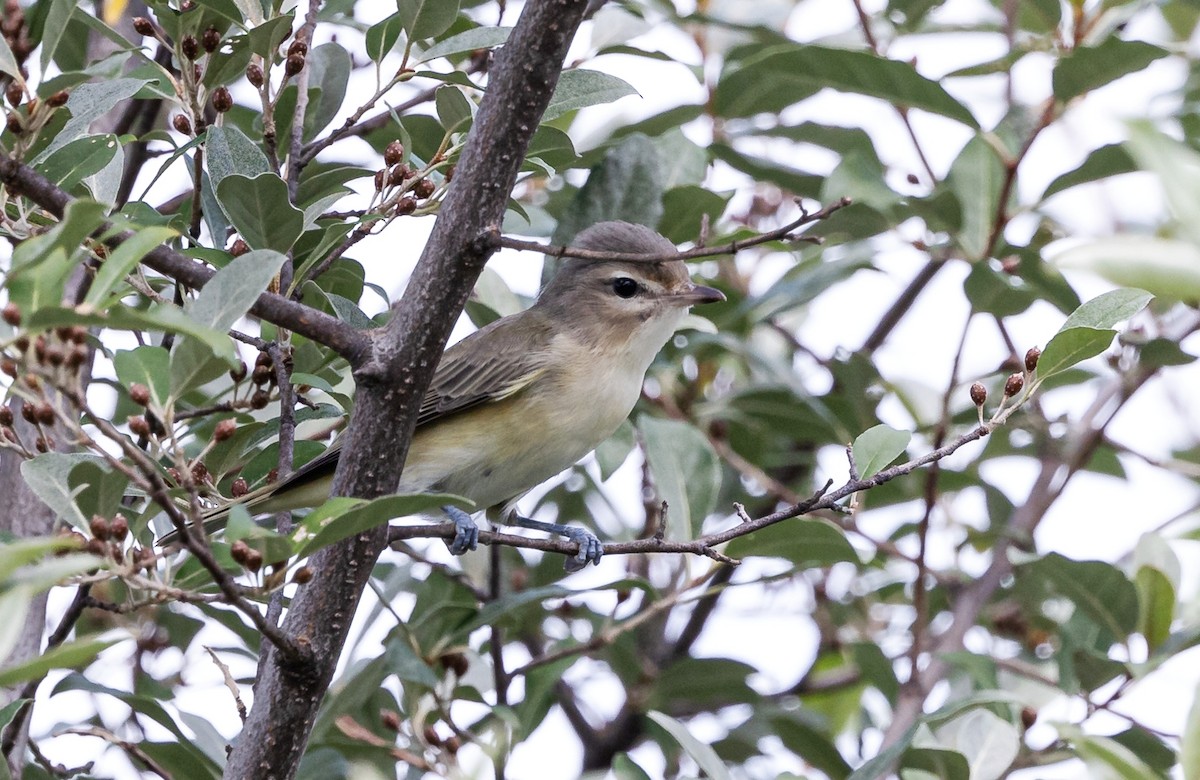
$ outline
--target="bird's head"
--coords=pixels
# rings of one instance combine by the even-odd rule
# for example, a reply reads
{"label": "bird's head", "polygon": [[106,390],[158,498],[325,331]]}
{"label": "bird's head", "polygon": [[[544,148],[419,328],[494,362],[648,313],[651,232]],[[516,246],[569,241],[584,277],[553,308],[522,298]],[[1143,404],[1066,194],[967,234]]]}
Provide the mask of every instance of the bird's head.
{"label": "bird's head", "polygon": [[662,259],[678,252],[672,243],[649,227],[614,221],[597,224],[579,233],[571,243],[572,248],[600,253],[645,255],[648,259],[636,260],[597,259],[566,256],[555,277],[546,285],[537,304],[589,342],[603,340],[616,345],[633,340],[657,341],[652,348],[655,353],[669,338],[691,305],[726,300],[720,290],[692,283],[685,262],[678,259]]}

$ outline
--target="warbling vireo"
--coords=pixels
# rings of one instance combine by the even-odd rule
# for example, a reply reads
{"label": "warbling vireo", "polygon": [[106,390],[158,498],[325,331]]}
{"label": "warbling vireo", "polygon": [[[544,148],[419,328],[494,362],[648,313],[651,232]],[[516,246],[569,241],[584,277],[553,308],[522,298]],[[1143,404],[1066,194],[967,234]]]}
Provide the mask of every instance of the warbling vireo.
{"label": "warbling vireo", "polygon": [[[524,493],[575,463],[611,435],[629,415],[640,395],[646,371],[692,305],[725,300],[721,291],[692,283],[683,260],[651,261],[586,260],[569,254],[531,309],[494,321],[450,347],[442,357],[423,402],[397,493],[436,491],[465,496],[481,509],[499,507],[502,522],[562,535],[580,544],[577,555],[566,562],[570,572],[601,559],[602,545],[594,534],[581,528],[532,520],[516,514],[515,503]],[[341,440],[283,480],[249,493],[238,501],[254,515],[316,506],[327,500],[340,453]],[[582,231],[571,244],[575,249],[660,256],[677,251],[669,241],[648,227],[622,222],[605,222]],[[468,513],[450,506],[444,510],[458,528],[449,548],[456,555],[477,547],[478,529]],[[205,527],[210,531],[223,527],[232,503],[205,515]]]}

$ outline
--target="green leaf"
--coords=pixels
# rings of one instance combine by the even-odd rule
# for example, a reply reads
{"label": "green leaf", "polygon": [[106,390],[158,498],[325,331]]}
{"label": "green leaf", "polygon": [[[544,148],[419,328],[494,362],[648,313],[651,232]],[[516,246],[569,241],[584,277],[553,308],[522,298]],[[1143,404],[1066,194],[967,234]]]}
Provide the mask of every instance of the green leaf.
{"label": "green leaf", "polygon": [[822,730],[815,727],[798,714],[789,714],[785,716],[778,716],[771,718],[770,723],[775,735],[780,739],[786,748],[799,756],[833,780],[845,780],[851,773],[852,769],[838,750],[831,737]]}
{"label": "green leaf", "polygon": [[452,85],[447,85],[437,89],[435,93],[435,105],[438,117],[447,132],[462,132],[466,130],[473,118],[472,105],[460,88]]}
{"label": "green leaf", "polygon": [[278,273],[286,259],[285,255],[269,250],[256,250],[237,257],[213,276],[205,285],[197,298],[184,308],[188,316],[202,326],[220,331],[226,331],[241,317],[245,314]]}
{"label": "green leaf", "polygon": [[[303,557],[310,555],[317,550],[397,518],[428,513],[447,505],[455,506],[469,511],[474,509],[473,503],[461,497],[448,494],[423,493],[410,495],[400,494],[384,496],[365,503],[358,499],[349,499],[357,504],[348,506],[343,503],[346,499],[331,499],[304,519],[292,536],[297,548],[296,556]],[[330,515],[328,507],[332,507],[335,514]]]}
{"label": "green leaf", "polygon": [[12,77],[17,83],[22,85],[26,82],[20,72],[20,68],[13,53],[6,40],[0,37],[0,72]]}
{"label": "green leaf", "polygon": [[663,196],[663,215],[656,230],[674,243],[679,243],[696,240],[700,233],[700,228],[707,216],[709,225],[715,226],[725,210],[729,197],[714,193],[700,186],[688,185],[668,190]]}
{"label": "green leaf", "polygon": [[1043,351],[1038,363],[1038,375],[1041,380],[1062,372],[1078,363],[1101,354],[1108,348],[1116,334],[1115,330],[1080,327],[1061,331],[1052,338]]}
{"label": "green leaf", "polygon": [[454,54],[484,49],[490,49],[505,43],[512,29],[511,27],[477,27],[451,36],[420,52],[413,60],[417,64]]}
{"label": "green leaf", "polygon": [[250,177],[235,173],[224,177],[216,187],[217,196],[223,211],[247,243],[254,249],[272,249],[282,253],[288,251],[303,231],[303,212],[290,203],[286,184],[277,174],[266,172]]}
{"label": "green leaf", "polygon": [[83,532],[87,529],[89,519],[82,515],[74,500],[74,493],[68,481],[68,477],[72,469],[81,462],[101,460],[97,456],[79,453],[68,453],[46,452],[38,455],[21,463],[20,471],[28,487],[60,518]]}
{"label": "green leaf", "polygon": [[199,325],[179,308],[168,304],[141,311],[126,307],[115,307],[110,310],[84,314],[72,309],[57,307],[42,308],[29,317],[29,327],[44,329],[67,325],[82,325],[129,330],[146,330],[177,333],[191,336],[205,343],[211,351],[230,361],[234,359],[234,351],[227,334]]}
{"label": "green leaf", "polygon": [[1122,287],[1135,287],[1166,300],[1194,303],[1200,300],[1200,247],[1190,242],[1144,235],[1117,234],[1101,240],[1072,247],[1054,256],[1053,261],[1059,268],[1086,270]]}
{"label": "green leaf", "polygon": [[56,537],[28,537],[0,543],[0,549],[4,552],[0,559],[0,590],[11,586],[18,581],[27,584],[33,582],[25,576],[14,577],[14,573],[26,566],[44,559],[49,555],[74,548],[74,544],[68,540]]}
{"label": "green leaf", "polygon": [[1161,132],[1149,120],[1129,122],[1129,138],[1125,145],[1141,168],[1157,175],[1166,195],[1168,205],[1179,227],[1193,244],[1200,245],[1200,194],[1194,185],[1200,175],[1200,153]]}
{"label": "green leaf", "polygon": [[1053,75],[1053,91],[1056,98],[1063,102],[1105,85],[1117,79],[1145,68],[1151,63],[1167,55],[1167,50],[1141,41],[1126,41],[1113,36],[1106,37],[1102,43],[1093,47],[1078,47],[1057,62]]}
{"label": "green leaf", "polygon": [[976,708],[942,726],[936,733],[939,743],[964,756],[969,767],[969,778],[1001,778],[1011,766],[1018,754],[1021,743],[1020,735],[1013,724],[985,708]]}
{"label": "green leaf", "polygon": [[922,722],[916,721],[906,731],[887,748],[879,752],[872,759],[861,765],[847,780],[878,780],[888,774],[904,752],[908,749]]}
{"label": "green leaf", "polygon": [[1045,200],[1056,194],[1072,187],[1135,171],[1137,167],[1131,155],[1122,144],[1112,144],[1097,148],[1090,153],[1083,163],[1076,168],[1055,178],[1042,194],[1041,200]]}
{"label": "green leaf", "polygon": [[911,433],[907,431],[898,431],[880,423],[859,435],[853,443],[852,451],[860,477],[864,479],[873,476],[905,452],[906,447],[911,439]]}
{"label": "green leaf", "polygon": [[1151,651],[1155,651],[1165,643],[1169,637],[1175,612],[1176,600],[1175,588],[1168,577],[1158,569],[1147,566],[1141,566],[1136,571],[1134,582],[1138,594],[1139,610],[1138,632],[1144,636]]}
{"label": "green leaf", "polygon": [[266,156],[254,142],[235,126],[231,125],[220,126],[211,125],[207,128],[205,146],[209,178],[214,190],[225,177],[234,174],[252,177],[271,170]]}
{"label": "green leaf", "polygon": [[973,128],[979,127],[971,113],[936,82],[921,76],[910,63],[883,58],[867,52],[808,45],[785,44],[769,47],[739,63],[732,63],[718,82],[715,100],[716,112],[725,117],[742,117],[760,113],[775,113],[825,88],[877,97],[899,106],[921,109],[953,119]]}
{"label": "green leaf", "polygon": [[1077,327],[1085,327],[1101,329],[1110,328],[1133,317],[1147,306],[1153,296],[1143,290],[1133,289],[1120,289],[1107,292],[1083,304],[1070,315],[1059,330],[1063,331]]}
{"label": "green leaf", "polygon": [[969,259],[979,260],[992,250],[989,245],[997,213],[998,202],[1004,176],[1003,166],[995,150],[979,135],[968,142],[953,164],[948,177],[951,187],[959,202],[962,215],[962,228],[958,235],[958,242]]}
{"label": "green leaf", "polygon": [[0,687],[9,687],[25,681],[39,679],[53,669],[78,668],[89,664],[104,650],[117,643],[121,639],[101,639],[93,637],[86,637],[64,643],[20,664],[0,669]]}
{"label": "green leaf", "polygon": [[1138,596],[1135,586],[1117,569],[1110,564],[1099,561],[1079,561],[1070,559],[1056,553],[1051,553],[1021,568],[1038,577],[1053,591],[1071,600],[1079,610],[1102,629],[1109,632],[1120,641],[1136,629],[1138,618]]}
{"label": "green leaf", "polygon": [[724,552],[734,558],[757,556],[785,558],[800,567],[820,567],[842,562],[860,563],[860,559],[842,530],[827,520],[808,518],[795,518],[780,522],[730,541]]}
{"label": "green leaf", "polygon": [[1189,710],[1184,728],[1180,738],[1179,764],[1183,774],[1184,780],[1200,780],[1200,684],[1193,693],[1193,700]]}
{"label": "green leaf", "polygon": [[551,585],[507,594],[486,604],[477,615],[460,628],[461,631],[468,633],[478,628],[495,624],[506,616],[528,605],[539,604],[550,599],[562,599],[577,593],[561,586]]}
{"label": "green leaf", "polygon": [[1073,724],[1057,723],[1055,727],[1062,738],[1069,741],[1078,755],[1088,765],[1088,776],[1096,777],[1115,778],[1122,780],[1144,780],[1158,776],[1141,758],[1128,748],[1111,738],[1088,734]]}
{"label": "green leaf", "polygon": [[543,122],[550,121],[570,111],[589,106],[613,102],[623,97],[639,93],[629,83],[617,77],[601,72],[583,69],[570,69],[562,72],[554,93],[543,116]]}
{"label": "green leaf", "polygon": [[113,366],[116,371],[116,376],[126,388],[134,383],[143,384],[150,389],[150,405],[157,409],[163,409],[170,394],[170,356],[166,349],[148,344],[132,349],[122,349],[113,356]]}
{"label": "green leaf", "polygon": [[40,57],[40,66],[43,73],[45,73],[67,29],[70,18],[74,9],[75,3],[70,0],[51,0],[43,27],[42,40],[42,49]]}
{"label": "green leaf", "polygon": [[927,773],[938,780],[971,780],[971,769],[965,756],[956,750],[927,747],[913,747],[904,753],[901,763],[902,769],[911,771],[901,773],[901,777],[908,777],[915,770]]}
{"label": "green leaf", "polygon": [[70,190],[87,177],[95,174],[105,168],[116,155],[120,148],[117,138],[111,134],[85,136],[63,146],[43,160],[37,167],[40,173],[63,189]]}
{"label": "green leaf", "polygon": [[670,735],[698,765],[702,773],[710,780],[731,780],[731,775],[727,767],[710,745],[693,737],[683,723],[661,712],[651,711],[646,715]]}
{"label": "green leaf", "polygon": [[397,5],[403,28],[408,32],[410,40],[419,40],[437,36],[449,29],[457,17],[459,8],[459,0],[398,0]]}
{"label": "green leaf", "polygon": [[173,228],[153,226],[140,229],[126,239],[115,250],[110,250],[94,279],[85,299],[85,304],[99,308],[114,290],[149,252],[179,234]]}
{"label": "green leaf", "polygon": [[638,418],[637,427],[641,435],[648,465],[653,478],[657,496],[668,503],[667,534],[669,538],[680,540],[694,538],[699,532],[702,523],[715,506],[721,483],[721,473],[719,460],[704,434],[688,423],[643,415]]}
{"label": "green leaf", "polygon": [[71,92],[66,106],[71,113],[71,117],[46,148],[33,162],[38,163],[48,158],[51,154],[87,132],[93,122],[109,112],[118,103],[131,97],[150,81],[143,79],[120,78],[80,84]]}
{"label": "green leaf", "polygon": [[352,66],[350,53],[341,45],[331,42],[322,44],[311,50],[306,59],[306,68],[310,69],[309,82],[310,99],[304,122],[304,141],[310,141],[331,122],[336,113],[341,109],[344,100]]}
{"label": "green leaf", "polygon": [[[558,245],[567,245],[576,234],[585,228],[602,221],[622,220],[654,227],[663,212],[662,202],[661,165],[658,151],[652,140],[643,135],[636,134],[627,137],[608,151],[602,161],[591,169],[588,179],[560,218],[551,242]],[[548,263],[544,276],[552,275],[552,263]]]}
{"label": "green leaf", "polygon": [[389,16],[371,26],[365,34],[365,50],[368,57],[372,62],[379,63],[391,51],[404,28],[400,13]]}

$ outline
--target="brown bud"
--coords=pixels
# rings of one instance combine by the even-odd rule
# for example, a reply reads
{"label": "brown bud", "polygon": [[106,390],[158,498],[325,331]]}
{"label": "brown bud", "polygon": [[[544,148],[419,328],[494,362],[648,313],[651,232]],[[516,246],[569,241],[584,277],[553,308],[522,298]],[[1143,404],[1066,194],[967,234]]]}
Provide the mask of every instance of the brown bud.
{"label": "brown bud", "polygon": [[404,151],[404,147],[401,141],[397,140],[392,140],[386,147],[384,151],[384,161],[387,166],[392,166],[400,164],[403,160]]}
{"label": "brown bud", "polygon": [[300,73],[305,64],[305,57],[300,54],[291,54],[286,58],[284,66],[285,74],[290,77],[294,76]]}
{"label": "brown bud", "polygon": [[292,578],[292,582],[301,585],[308,583],[312,579],[313,573],[310,567],[306,566],[300,566],[294,571]]}
{"label": "brown bud", "polygon": [[234,382],[240,382],[246,378],[248,369],[245,363],[241,361],[239,361],[236,367],[229,371],[229,375]]}
{"label": "brown bud", "polygon": [[244,564],[249,571],[255,572],[262,568],[263,561],[263,557],[262,553],[254,549],[250,549]]}
{"label": "brown bud", "polygon": [[279,472],[278,468],[273,468],[269,471],[266,479],[267,483],[274,483],[278,481],[279,477]]}
{"label": "brown bud", "polygon": [[423,735],[426,743],[432,746],[440,746],[444,742],[433,725],[426,725],[423,731]]}
{"label": "brown bud", "polygon": [[14,444],[18,443],[18,438],[14,430],[10,427],[0,428],[0,434],[2,434],[5,439]]}
{"label": "brown bud", "polygon": [[6,128],[14,134],[19,135],[23,133],[24,128],[19,114],[15,113],[8,114],[6,121]]}
{"label": "brown bud", "polygon": [[287,53],[289,56],[294,55],[305,56],[308,52],[309,48],[307,42],[298,38],[292,42],[289,46]]}
{"label": "brown bud", "polygon": [[415,183],[413,191],[416,196],[423,199],[430,197],[435,192],[435,186],[433,182],[427,178],[423,178]]}
{"label": "brown bud", "polygon": [[193,479],[195,483],[200,484],[211,481],[211,476],[209,471],[203,462],[196,462],[191,469]]}
{"label": "brown bud", "polygon": [[987,389],[982,383],[976,382],[970,386],[969,394],[972,401],[977,407],[983,406],[987,399]]}
{"label": "brown bud", "polygon": [[9,301],[3,308],[0,314],[4,321],[11,326],[16,327],[21,324],[22,317],[20,307],[15,303]]}
{"label": "brown bud", "polygon": [[256,88],[261,88],[265,80],[263,71],[260,65],[252,62],[247,67],[245,72],[248,81]]}
{"label": "brown bud", "polygon": [[69,340],[78,345],[82,345],[86,342],[88,334],[87,328],[80,326],[72,326],[69,330]]}
{"label": "brown bud", "polygon": [[268,393],[262,390],[258,390],[251,396],[250,403],[252,409],[259,410],[265,408],[268,404],[270,399]]}
{"label": "brown bud", "polygon": [[445,170],[443,174],[446,182],[450,182],[453,178],[455,172],[456,166],[454,165],[449,165]]}
{"label": "brown bud", "polygon": [[50,451],[54,446],[55,442],[53,437],[43,436],[39,436],[35,441],[35,449],[40,453],[45,453]]}
{"label": "brown bud", "polygon": [[59,340],[66,341],[70,339],[71,331],[70,327],[66,326],[59,326],[53,329],[54,336],[57,336]]}
{"label": "brown bud", "polygon": [[906,179],[908,183],[914,185],[919,184],[920,180],[916,175],[912,173],[907,173]]}
{"label": "brown bud", "polygon": [[224,86],[219,86],[214,91],[212,97],[212,103],[214,110],[220,113],[226,113],[233,107],[234,103],[230,91]]}
{"label": "brown bud", "polygon": [[35,416],[39,424],[46,426],[50,426],[54,424],[56,418],[54,408],[48,402],[41,402],[36,405],[35,410]]}
{"label": "brown bud", "polygon": [[36,424],[36,415],[34,407],[31,403],[26,402],[21,405],[21,417],[27,422],[31,424]]}
{"label": "brown bud", "polygon": [[147,17],[135,17],[133,20],[133,26],[136,32],[144,36],[155,36],[155,28],[152,22]]}
{"label": "brown bud", "polygon": [[246,495],[249,491],[249,487],[247,481],[242,477],[238,477],[233,482],[231,486],[231,493],[234,498],[239,498]]}
{"label": "brown bud", "polygon": [[109,525],[111,538],[118,542],[123,542],[128,534],[129,528],[127,519],[121,514],[117,513],[113,518]]}
{"label": "brown bud", "polygon": [[135,383],[130,386],[129,391],[130,399],[137,405],[144,407],[149,404],[151,397],[150,391],[148,387],[139,383]]}
{"label": "brown bud", "polygon": [[19,106],[24,96],[24,91],[18,83],[12,81],[5,91],[5,96],[11,106],[15,107]]}
{"label": "brown bud", "polygon": [[414,213],[417,207],[417,203],[415,199],[411,197],[405,197],[400,199],[396,206],[396,213],[402,215],[408,215]]}
{"label": "brown bud", "polygon": [[44,362],[45,360],[47,347],[47,341],[44,335],[40,335],[35,339],[34,346],[34,352],[36,357],[39,362]]}
{"label": "brown bud", "polygon": [[44,359],[50,364],[56,366],[62,365],[66,359],[66,354],[62,349],[56,346],[48,346],[45,352]]}
{"label": "brown bud", "polygon": [[1036,709],[1032,707],[1026,706],[1021,709],[1020,716],[1021,722],[1025,729],[1029,729],[1035,724],[1038,717],[1038,713]]}
{"label": "brown bud", "polygon": [[192,132],[192,124],[188,117],[182,114],[176,114],[172,120],[172,125],[176,131],[189,136]]}
{"label": "brown bud", "polygon": [[86,541],[84,549],[88,553],[102,557],[107,553],[107,547],[105,543],[99,539],[94,538]]}
{"label": "brown bud", "polygon": [[1024,363],[1026,372],[1033,373],[1037,368],[1041,353],[1040,349],[1036,347],[1031,347],[1026,353],[1024,357]]}
{"label": "brown bud", "polygon": [[173,467],[169,467],[165,470],[173,483],[177,484],[182,484],[181,475],[177,469]]}
{"label": "brown bud", "polygon": [[22,380],[26,386],[35,391],[39,390],[41,386],[41,380],[37,375],[31,372],[27,372],[22,378]]}
{"label": "brown bud", "polygon": [[1004,395],[1007,397],[1013,397],[1023,390],[1024,382],[1023,376],[1019,373],[1013,373],[1006,379],[1004,387]]}
{"label": "brown bud", "polygon": [[407,166],[401,164],[393,167],[388,170],[388,175],[387,180],[390,185],[395,186],[401,185],[407,177],[409,172]]}
{"label": "brown bud", "polygon": [[189,60],[194,60],[198,57],[200,48],[199,43],[195,37],[191,35],[186,35],[180,41],[180,49],[184,57]]}
{"label": "brown bud", "polygon": [[246,241],[241,238],[236,238],[230,248],[230,253],[235,257],[241,256],[251,251],[249,246]]}
{"label": "brown bud", "polygon": [[127,417],[127,422],[131,432],[140,437],[149,437],[151,431],[150,426],[145,417],[136,415]]}
{"label": "brown bud", "polygon": [[461,747],[461,739],[455,735],[452,735],[443,742],[444,747],[449,754],[455,755]]}
{"label": "brown bud", "polygon": [[5,405],[0,407],[0,425],[5,426],[11,426],[14,421],[14,416],[9,406]]}
{"label": "brown bud", "polygon": [[142,568],[147,570],[153,568],[156,557],[154,551],[150,548],[139,548],[134,548],[133,556],[136,563]]}
{"label": "brown bud", "polygon": [[388,182],[387,171],[380,169],[374,174],[374,183],[376,191],[382,191],[384,187]]}
{"label": "brown bud", "polygon": [[16,378],[18,374],[18,367],[13,359],[5,358],[0,360],[0,372],[1,372],[13,378]]}
{"label": "brown bud", "polygon": [[227,440],[233,436],[237,429],[237,422],[233,419],[226,419],[219,422],[214,429],[213,440],[217,442],[222,442]]}
{"label": "brown bud", "polygon": [[107,541],[110,537],[110,526],[107,519],[99,515],[93,515],[89,523],[89,528],[93,538],[103,541]]}
{"label": "brown bud", "polygon": [[69,99],[69,93],[65,90],[61,90],[54,93],[46,99],[46,105],[52,108],[57,108],[61,107],[67,103]]}
{"label": "brown bud", "polygon": [[1020,258],[1014,254],[1001,259],[1001,268],[1002,272],[1008,275],[1016,275],[1020,267]]}
{"label": "brown bud", "polygon": [[258,352],[256,356],[255,363],[256,366],[268,366],[272,365],[272,358],[270,352],[264,350]]}
{"label": "brown bud", "polygon": [[230,552],[232,559],[237,563],[244,566],[251,550],[244,540],[237,540],[231,545]]}
{"label": "brown bud", "polygon": [[256,365],[250,377],[255,385],[260,385],[266,384],[274,374],[272,368],[268,365]]}
{"label": "brown bud", "polygon": [[465,676],[469,668],[469,662],[467,658],[464,654],[457,652],[448,652],[441,655],[438,659],[439,663],[446,669],[452,671],[459,677]]}
{"label": "brown bud", "polygon": [[213,52],[220,46],[222,38],[220,31],[215,27],[209,26],[202,35],[202,45],[205,51],[209,53]]}

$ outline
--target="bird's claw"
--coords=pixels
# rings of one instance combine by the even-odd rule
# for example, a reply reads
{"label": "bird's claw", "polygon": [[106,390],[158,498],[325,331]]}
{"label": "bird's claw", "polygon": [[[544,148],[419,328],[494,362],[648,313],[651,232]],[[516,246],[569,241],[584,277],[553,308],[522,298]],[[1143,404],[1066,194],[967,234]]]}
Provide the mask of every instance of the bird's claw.
{"label": "bird's claw", "polygon": [[443,508],[445,512],[453,522],[456,528],[455,536],[450,540],[445,541],[452,555],[461,555],[477,548],[479,537],[479,528],[468,513],[451,505]]}
{"label": "bird's claw", "polygon": [[598,565],[603,553],[603,545],[599,538],[585,529],[568,526],[564,533],[567,538],[579,545],[579,549],[575,556],[566,558],[564,562],[564,568],[567,572],[572,573],[582,570],[589,562]]}

